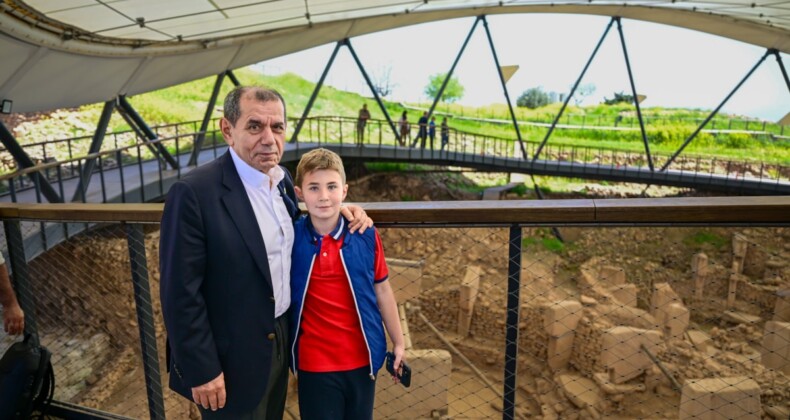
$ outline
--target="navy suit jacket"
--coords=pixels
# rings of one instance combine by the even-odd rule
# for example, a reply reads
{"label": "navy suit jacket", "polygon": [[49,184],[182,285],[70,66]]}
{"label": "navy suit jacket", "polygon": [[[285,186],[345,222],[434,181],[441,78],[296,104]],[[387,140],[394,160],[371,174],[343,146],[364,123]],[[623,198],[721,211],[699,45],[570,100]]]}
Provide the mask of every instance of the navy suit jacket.
{"label": "navy suit jacket", "polygon": [[[267,385],[274,342],[266,337],[274,331],[274,297],[265,245],[251,204],[230,154],[226,153],[218,159],[194,170],[173,185],[167,196],[160,230],[160,291],[163,315],[168,335],[168,364],[171,388],[188,399],[192,399],[191,388],[208,382],[224,372],[227,395],[226,411],[230,413],[253,410],[260,401]],[[287,176],[278,186],[291,216],[295,218],[299,212],[290,174],[283,167]]]}

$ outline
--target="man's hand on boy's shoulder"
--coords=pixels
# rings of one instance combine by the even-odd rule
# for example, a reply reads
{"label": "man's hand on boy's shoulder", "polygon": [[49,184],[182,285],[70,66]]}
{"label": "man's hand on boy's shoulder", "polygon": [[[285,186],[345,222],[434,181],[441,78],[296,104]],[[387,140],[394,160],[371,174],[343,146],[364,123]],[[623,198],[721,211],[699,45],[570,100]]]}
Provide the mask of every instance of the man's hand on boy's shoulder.
{"label": "man's hand on boy's shoulder", "polygon": [[360,206],[354,205],[345,205],[341,207],[341,213],[349,222],[349,231],[353,233],[359,230],[359,233],[363,233],[369,228],[373,226],[373,220],[367,216],[366,212]]}

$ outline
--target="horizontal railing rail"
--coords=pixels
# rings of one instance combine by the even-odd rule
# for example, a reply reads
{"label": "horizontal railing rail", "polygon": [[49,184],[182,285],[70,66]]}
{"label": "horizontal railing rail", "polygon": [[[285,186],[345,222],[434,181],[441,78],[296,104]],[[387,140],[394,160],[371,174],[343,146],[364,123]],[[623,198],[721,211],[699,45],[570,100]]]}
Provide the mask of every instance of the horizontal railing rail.
{"label": "horizontal railing rail", "polygon": [[[406,135],[399,139],[385,120],[370,120],[360,132],[355,118],[326,116],[307,119],[295,141],[286,146],[300,148],[302,144],[352,145],[389,150],[409,151],[398,159],[417,162],[464,165],[474,161],[482,164],[482,170],[519,170],[537,174],[600,178],[616,181],[649,183],[650,179],[659,184],[683,187],[717,188],[731,192],[758,194],[774,194],[785,189],[790,177],[790,167],[753,161],[735,161],[691,155],[679,156],[670,169],[679,172],[668,177],[663,173],[653,177],[647,171],[647,157],[642,153],[582,146],[548,145],[542,148],[539,160],[531,160],[540,145],[535,141],[525,141],[523,153],[518,142],[508,138],[475,134],[450,128],[445,139],[440,126],[435,128],[434,136],[427,135],[422,139],[417,124],[412,124]],[[157,200],[165,193],[170,183],[192,168],[186,166],[196,138],[204,134],[207,139],[200,162],[216,157],[225,144],[217,130],[188,132],[178,131],[178,124],[175,132],[152,141],[142,141],[92,154],[41,163],[0,177],[0,197],[13,202],[42,202],[51,199],[52,193],[44,197],[42,184],[47,181],[58,194],[61,201],[125,202]],[[153,152],[157,147],[177,156],[174,161],[180,163],[174,175],[165,173],[168,169],[164,162],[157,163],[159,152]],[[660,166],[669,159],[668,155],[654,154],[653,161]],[[289,135],[293,134],[296,119],[290,119]],[[299,159],[300,153],[288,155],[287,159]],[[339,150],[344,157],[348,150]],[[495,162],[494,158],[509,160]]]}

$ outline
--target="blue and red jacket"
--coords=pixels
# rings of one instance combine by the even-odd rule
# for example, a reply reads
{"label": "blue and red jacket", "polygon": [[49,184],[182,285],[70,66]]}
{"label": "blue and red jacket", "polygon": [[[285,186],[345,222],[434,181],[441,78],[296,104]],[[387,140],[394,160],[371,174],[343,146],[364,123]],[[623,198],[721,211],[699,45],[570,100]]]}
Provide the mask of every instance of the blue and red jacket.
{"label": "blue and red jacket", "polygon": [[[343,220],[342,233],[344,237],[340,255],[346,276],[350,284],[352,293],[369,357],[370,377],[374,380],[376,374],[383,364],[386,351],[386,341],[384,328],[374,289],[374,262],[376,245],[375,228],[368,229],[363,233],[356,232],[352,235],[348,231],[348,222]],[[291,306],[292,316],[290,321],[291,335],[291,369],[295,375],[298,367],[298,341],[303,307],[316,257],[322,245],[314,240],[308,217],[303,217],[294,224],[294,241],[291,270]]]}

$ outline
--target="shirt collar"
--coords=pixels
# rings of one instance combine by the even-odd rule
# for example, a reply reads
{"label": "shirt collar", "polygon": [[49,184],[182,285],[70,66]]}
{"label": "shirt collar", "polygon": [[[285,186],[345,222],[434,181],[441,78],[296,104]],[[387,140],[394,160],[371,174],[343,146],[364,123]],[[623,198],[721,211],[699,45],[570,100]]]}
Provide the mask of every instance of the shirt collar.
{"label": "shirt collar", "polygon": [[[333,231],[329,233],[330,237],[337,241],[342,235],[346,223],[345,218],[341,215],[335,228]],[[308,225],[309,231],[313,237],[315,241],[319,241],[323,236],[316,231],[313,226],[311,221],[308,215]]]}
{"label": "shirt collar", "polygon": [[237,155],[234,149],[229,148],[236,170],[243,182],[256,188],[264,188],[268,190],[270,186],[275,186],[281,182],[284,178],[284,172],[280,166],[276,165],[266,174],[263,173],[249,165]]}

